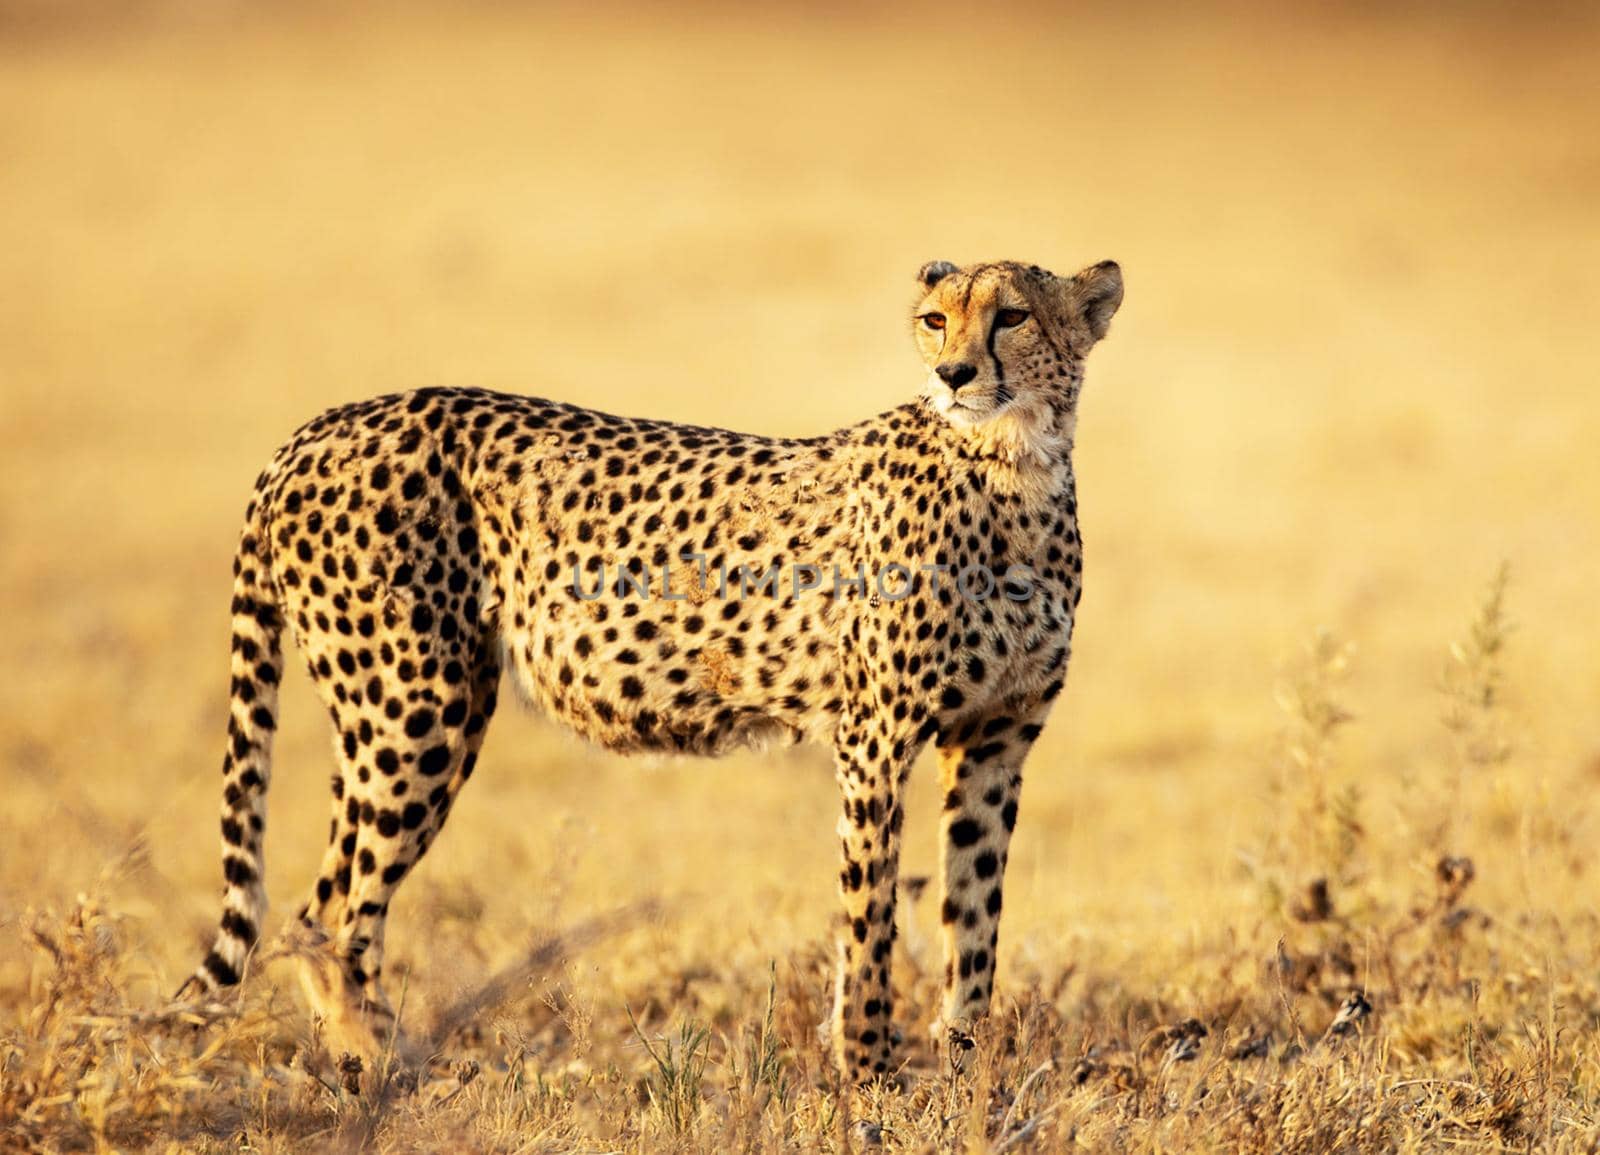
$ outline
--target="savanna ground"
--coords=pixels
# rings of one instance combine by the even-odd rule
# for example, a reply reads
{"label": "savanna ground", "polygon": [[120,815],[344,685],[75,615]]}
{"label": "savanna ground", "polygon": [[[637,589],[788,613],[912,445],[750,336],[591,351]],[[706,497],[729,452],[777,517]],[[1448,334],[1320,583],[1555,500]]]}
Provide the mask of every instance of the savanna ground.
{"label": "savanna ground", "polygon": [[[1241,7],[1065,14],[1022,6],[772,12],[472,5],[443,9],[12,3],[0,12],[0,1144],[8,1149],[377,1150],[1322,1150],[1594,1148],[1600,1129],[1600,712],[1600,380],[1600,143],[1596,17],[1580,7],[1513,16],[1487,4],[1284,15]],[[389,967],[407,1028],[437,1059],[357,1072],[324,1050],[299,1007],[290,963],[267,961],[225,1008],[171,1010],[165,1000],[197,958],[217,911],[216,791],[225,711],[228,571],[238,518],[256,470],[293,425],[331,403],[424,383],[485,384],[641,414],[801,435],[899,403],[919,382],[902,315],[921,261],[1015,255],[1064,269],[1115,256],[1127,271],[1128,304],[1091,364],[1078,452],[1088,577],[1067,697],[1032,758],[1009,876],[996,1024],[955,1064],[927,1041],[938,981],[935,898],[907,899],[899,963],[904,1085],[841,1098],[813,1031],[825,1010],[836,849],[831,768],[818,750],[639,765],[589,750],[538,719],[504,710],[447,833],[395,905]],[[291,911],[320,856],[331,759],[325,720],[298,678],[287,689],[268,833],[276,912]],[[905,875],[932,874],[935,801],[925,774],[913,783]]]}

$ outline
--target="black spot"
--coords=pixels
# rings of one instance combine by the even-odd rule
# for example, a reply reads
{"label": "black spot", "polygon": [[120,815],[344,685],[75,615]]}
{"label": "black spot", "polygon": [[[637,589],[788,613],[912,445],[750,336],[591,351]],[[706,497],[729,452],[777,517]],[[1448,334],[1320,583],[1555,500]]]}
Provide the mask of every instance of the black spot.
{"label": "black spot", "polygon": [[949,837],[952,844],[960,849],[973,845],[982,837],[983,829],[976,821],[970,818],[963,818],[952,824],[949,829]]}
{"label": "black spot", "polygon": [[431,748],[421,755],[418,761],[419,772],[425,776],[432,777],[444,772],[449,767],[451,756],[448,747],[444,745],[439,745]]}
{"label": "black spot", "polygon": [[433,728],[435,721],[435,715],[430,709],[420,708],[411,713],[405,724],[405,732],[409,737],[420,738],[424,736]]}

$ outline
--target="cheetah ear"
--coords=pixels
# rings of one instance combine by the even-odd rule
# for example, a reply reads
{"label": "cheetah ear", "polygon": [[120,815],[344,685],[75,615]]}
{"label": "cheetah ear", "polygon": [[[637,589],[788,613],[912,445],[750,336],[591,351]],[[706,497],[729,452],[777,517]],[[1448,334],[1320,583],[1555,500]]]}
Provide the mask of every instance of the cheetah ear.
{"label": "cheetah ear", "polygon": [[1096,342],[1105,336],[1112,318],[1123,300],[1123,282],[1120,268],[1115,261],[1104,261],[1078,272],[1067,284],[1067,301],[1072,310],[1083,319]]}
{"label": "cheetah ear", "polygon": [[918,272],[917,277],[920,284],[926,289],[930,289],[946,277],[957,271],[958,266],[948,261],[938,260],[925,263]]}

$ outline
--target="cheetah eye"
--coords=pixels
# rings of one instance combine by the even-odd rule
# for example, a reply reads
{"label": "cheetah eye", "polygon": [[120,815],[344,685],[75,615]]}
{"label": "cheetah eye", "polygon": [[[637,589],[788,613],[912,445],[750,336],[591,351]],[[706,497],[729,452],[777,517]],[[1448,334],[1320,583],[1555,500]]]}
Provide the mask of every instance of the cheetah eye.
{"label": "cheetah eye", "polygon": [[941,330],[945,328],[946,324],[946,318],[944,314],[936,312],[933,312],[923,315],[919,318],[923,325],[930,330]]}
{"label": "cheetah eye", "polygon": [[1015,328],[1027,320],[1030,314],[1024,310],[1016,309],[1002,309],[996,314],[995,321],[996,328]]}

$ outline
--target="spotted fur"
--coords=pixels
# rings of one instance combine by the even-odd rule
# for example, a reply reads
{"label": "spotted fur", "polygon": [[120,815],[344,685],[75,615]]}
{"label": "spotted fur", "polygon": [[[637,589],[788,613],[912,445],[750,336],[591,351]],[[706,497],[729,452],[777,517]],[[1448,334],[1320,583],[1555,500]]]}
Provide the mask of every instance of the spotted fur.
{"label": "spotted fur", "polygon": [[[889,1070],[892,1058],[890,970],[904,789],[912,762],[930,740],[939,750],[946,1022],[959,1027],[985,1014],[991,994],[1009,838],[1016,822],[1022,763],[1063,686],[1083,568],[1070,455],[1083,362],[1121,300],[1121,272],[1108,262],[1066,279],[1015,262],[956,268],[942,261],[923,268],[913,323],[930,376],[921,399],[823,437],[780,439],[612,415],[560,403],[477,390],[429,389],[333,408],[297,431],[256,481],[234,565],[231,705],[222,808],[224,912],[213,947],[190,982],[205,992],[238,982],[265,915],[262,842],[284,631],[291,632],[333,721],[338,759],[327,850],[300,919],[328,933],[351,999],[369,1016],[388,1014],[380,983],[386,915],[396,888],[427,851],[472,773],[506,667],[532,703],[606,749],[710,753],[772,737],[830,743],[841,791],[842,901],[833,1038],[841,1069],[859,1079]],[[969,597],[954,576],[977,565],[1017,585]]]}

